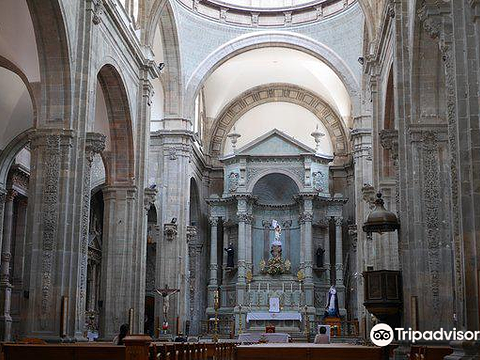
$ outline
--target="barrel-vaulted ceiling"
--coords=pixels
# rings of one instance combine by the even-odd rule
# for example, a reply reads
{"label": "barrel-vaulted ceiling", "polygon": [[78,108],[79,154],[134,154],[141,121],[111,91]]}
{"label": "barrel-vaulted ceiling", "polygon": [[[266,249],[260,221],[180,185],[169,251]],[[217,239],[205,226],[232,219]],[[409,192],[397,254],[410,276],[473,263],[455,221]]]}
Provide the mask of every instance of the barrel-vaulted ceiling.
{"label": "barrel-vaulted ceiling", "polygon": [[216,118],[224,107],[233,99],[248,90],[264,84],[277,83],[288,83],[313,92],[323,99],[348,123],[348,119],[351,114],[351,102],[346,88],[338,76],[328,65],[308,54],[297,50],[278,47],[269,47],[249,51],[230,59],[215,70],[205,83],[204,90],[206,105],[207,117]]}

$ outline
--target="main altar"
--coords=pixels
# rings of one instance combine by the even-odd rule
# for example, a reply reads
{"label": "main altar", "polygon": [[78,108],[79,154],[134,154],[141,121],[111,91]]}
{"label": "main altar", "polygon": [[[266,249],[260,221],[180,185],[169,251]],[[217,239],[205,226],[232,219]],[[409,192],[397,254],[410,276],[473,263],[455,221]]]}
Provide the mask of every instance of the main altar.
{"label": "main altar", "polygon": [[[342,217],[343,206],[347,200],[341,196],[329,193],[331,179],[329,165],[334,158],[321,154],[278,130],[274,130],[228,155],[220,159],[224,166],[224,188],[222,196],[209,197],[211,234],[210,249],[210,269],[207,313],[208,317],[234,318],[236,333],[243,331],[264,331],[266,326],[273,325],[281,332],[296,332],[302,330],[304,320],[316,321],[324,316],[330,288],[335,285],[339,316],[345,316],[345,288],[343,284]],[[217,295],[220,302],[216,311],[214,304]]]}

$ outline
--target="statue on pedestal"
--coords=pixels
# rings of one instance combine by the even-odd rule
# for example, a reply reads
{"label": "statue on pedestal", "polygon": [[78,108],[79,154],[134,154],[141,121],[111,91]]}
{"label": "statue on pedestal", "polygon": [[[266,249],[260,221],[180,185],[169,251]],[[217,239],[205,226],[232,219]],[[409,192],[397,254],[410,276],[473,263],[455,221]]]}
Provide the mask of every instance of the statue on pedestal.
{"label": "statue on pedestal", "polygon": [[272,220],[272,227],[275,233],[275,238],[271,245],[270,253],[272,256],[268,261],[262,260],[260,263],[260,271],[267,274],[274,275],[279,275],[289,273],[291,269],[291,261],[282,259],[282,243],[280,238],[282,231],[281,227],[276,220]]}
{"label": "statue on pedestal", "polygon": [[338,300],[337,291],[334,285],[332,285],[327,295],[327,301],[325,313],[324,318],[331,317],[336,317],[336,318],[340,317]]}
{"label": "statue on pedestal", "polygon": [[272,226],[274,229],[275,233],[275,237],[273,242],[272,242],[270,254],[271,252],[272,256],[272,257],[276,259],[281,258],[282,254],[282,244],[280,240],[280,238],[282,230],[280,226],[276,220],[272,220]]}
{"label": "statue on pedestal", "polygon": [[234,260],[235,250],[232,243],[230,243],[228,247],[228,248],[223,249],[227,252],[227,268],[234,268]]}

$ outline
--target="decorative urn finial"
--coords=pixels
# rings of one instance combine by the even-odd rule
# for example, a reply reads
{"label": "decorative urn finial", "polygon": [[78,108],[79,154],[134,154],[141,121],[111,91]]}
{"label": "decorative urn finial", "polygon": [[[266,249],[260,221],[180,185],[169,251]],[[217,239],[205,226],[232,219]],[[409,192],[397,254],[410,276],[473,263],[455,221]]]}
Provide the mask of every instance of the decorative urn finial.
{"label": "decorative urn finial", "polygon": [[315,130],[315,131],[311,133],[311,135],[314,139],[316,144],[316,146],[315,150],[317,154],[320,152],[320,144],[321,138],[325,136],[325,134],[320,131],[319,128],[318,123]]}
{"label": "decorative urn finial", "polygon": [[236,130],[235,125],[232,130],[227,136],[230,140],[232,145],[232,149],[233,153],[236,153],[236,145],[238,141],[238,140],[241,136],[240,134],[236,132]]}

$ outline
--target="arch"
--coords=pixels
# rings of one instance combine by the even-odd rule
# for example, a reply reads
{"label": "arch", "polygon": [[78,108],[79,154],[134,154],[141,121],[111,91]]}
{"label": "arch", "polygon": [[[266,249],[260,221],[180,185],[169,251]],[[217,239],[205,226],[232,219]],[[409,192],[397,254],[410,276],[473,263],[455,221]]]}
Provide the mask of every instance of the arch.
{"label": "arch", "polygon": [[295,181],[289,176],[278,172],[274,172],[261,177],[255,184],[252,190],[252,194],[257,197],[259,205],[282,205],[293,204],[295,201],[295,197],[299,192],[299,188]]}
{"label": "arch", "polygon": [[243,93],[224,107],[215,121],[209,134],[209,151],[212,156],[219,156],[224,147],[227,135],[238,119],[249,111],[258,106],[270,102],[286,102],[296,104],[301,106],[313,113],[324,125],[328,131],[334,147],[334,152],[340,155],[345,155],[349,149],[349,145],[347,133],[340,116],[318,95],[295,85],[278,83],[262,85],[251,89]]}
{"label": "arch", "polygon": [[[153,5],[151,11],[152,15],[149,19],[146,25],[145,38],[145,42],[153,48],[153,44],[155,40],[156,27],[159,26],[164,46],[163,50],[164,54],[164,61],[166,65],[162,72],[160,79],[164,88],[164,117],[177,116],[180,114],[182,105],[184,82],[181,67],[179,44],[179,39],[175,16],[171,4],[166,0],[156,0]],[[169,84],[168,88],[165,84]]]}
{"label": "arch", "polygon": [[7,178],[9,170],[15,159],[15,158],[22,148],[23,148],[29,143],[31,135],[34,131],[33,129],[29,129],[18,135],[6,146],[4,150],[0,152],[0,188],[6,188]]}
{"label": "arch", "polygon": [[196,180],[192,177],[190,180],[190,191],[189,214],[189,225],[194,226],[199,226],[201,218],[200,199],[198,186]]}
{"label": "arch", "polygon": [[262,171],[261,171],[252,178],[249,182],[247,188],[247,193],[252,193],[255,186],[258,181],[265,176],[276,173],[277,174],[282,174],[287,176],[292,180],[294,181],[298,188],[300,193],[303,190],[304,186],[303,182],[301,180],[298,175],[294,173],[294,172],[287,169],[280,169],[272,168],[270,169],[266,169]]}
{"label": "arch", "polygon": [[111,151],[104,151],[104,157],[106,168],[106,179],[108,184],[131,184],[134,176],[134,159],[133,136],[131,114],[127,95],[125,87],[119,73],[113,65],[107,64],[102,67],[97,76],[105,99],[110,130],[111,142]]}
{"label": "arch", "polygon": [[0,55],[0,67],[2,67],[13,72],[14,73],[19,76],[19,77],[25,85],[30,96],[32,102],[33,110],[33,122],[34,126],[36,125],[37,107],[37,102],[35,98],[33,89],[27,77],[22,70],[18,67],[12,62],[6,58]]}
{"label": "arch", "polygon": [[334,71],[341,80],[346,88],[352,102],[352,118],[361,113],[359,95],[360,91],[360,85],[352,71],[344,61],[332,50],[326,46],[308,37],[301,35],[287,32],[271,31],[246,34],[226,43],[217,49],[206,58],[196,69],[189,79],[187,83],[184,105],[185,114],[192,118],[194,100],[201,86],[205,81],[217,68],[228,60],[240,54],[250,50],[265,47],[284,47],[305,52],[325,63]]}
{"label": "arch", "polygon": [[34,28],[39,58],[41,85],[40,97],[37,109],[38,123],[50,123],[56,126],[70,128],[71,126],[71,118],[70,114],[71,106],[71,86],[70,69],[69,46],[67,32],[62,9],[59,0],[47,0],[43,1],[27,0],[27,4],[30,12]]}

